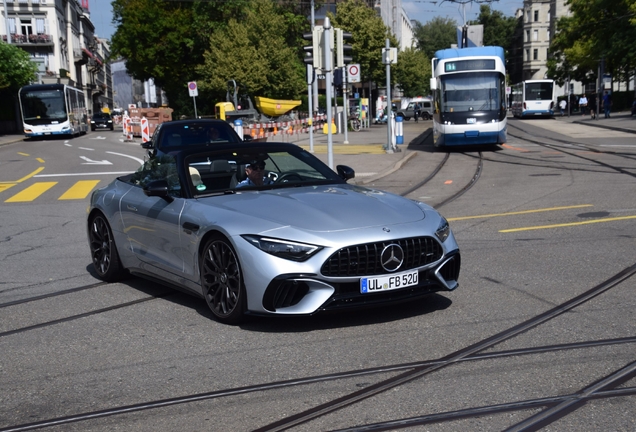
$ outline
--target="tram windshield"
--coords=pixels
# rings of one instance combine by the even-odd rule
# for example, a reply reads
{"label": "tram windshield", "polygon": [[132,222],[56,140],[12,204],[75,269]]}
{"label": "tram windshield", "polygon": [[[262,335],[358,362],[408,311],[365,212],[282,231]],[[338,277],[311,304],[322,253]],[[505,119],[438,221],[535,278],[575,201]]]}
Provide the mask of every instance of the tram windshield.
{"label": "tram windshield", "polygon": [[505,106],[505,81],[504,76],[497,72],[472,72],[464,74],[454,74],[446,75],[441,77],[441,91],[443,95],[440,108],[444,113],[479,111],[497,111],[503,106]]}

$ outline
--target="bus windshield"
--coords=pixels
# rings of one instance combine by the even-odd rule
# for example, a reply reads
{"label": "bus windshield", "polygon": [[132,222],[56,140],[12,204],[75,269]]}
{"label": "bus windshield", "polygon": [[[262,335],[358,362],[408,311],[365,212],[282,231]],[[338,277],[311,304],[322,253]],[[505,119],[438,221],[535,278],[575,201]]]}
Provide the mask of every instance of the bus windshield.
{"label": "bus windshield", "polygon": [[548,100],[552,101],[553,97],[553,82],[533,82],[531,83],[526,83],[525,95],[525,99],[529,101]]}
{"label": "bus windshield", "polygon": [[472,72],[468,74],[457,74],[445,75],[441,77],[441,88],[443,96],[440,109],[444,112],[497,111],[502,107],[503,100],[504,76],[497,72]]}
{"label": "bus windshield", "polygon": [[52,124],[61,123],[68,120],[63,89],[49,89],[51,90],[29,91],[24,91],[21,95],[21,99],[24,121],[30,124]]}

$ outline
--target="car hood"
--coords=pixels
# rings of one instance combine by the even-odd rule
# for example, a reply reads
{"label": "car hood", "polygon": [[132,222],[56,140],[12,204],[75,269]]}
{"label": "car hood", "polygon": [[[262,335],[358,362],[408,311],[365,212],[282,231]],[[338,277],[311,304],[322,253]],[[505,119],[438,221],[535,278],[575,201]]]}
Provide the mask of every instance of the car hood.
{"label": "car hood", "polygon": [[308,231],[335,231],[414,222],[425,218],[424,208],[412,201],[387,192],[350,185],[330,185],[328,186],[297,187],[259,191],[241,192],[231,195],[202,198],[200,202],[246,216],[268,221],[283,226],[289,226]]}

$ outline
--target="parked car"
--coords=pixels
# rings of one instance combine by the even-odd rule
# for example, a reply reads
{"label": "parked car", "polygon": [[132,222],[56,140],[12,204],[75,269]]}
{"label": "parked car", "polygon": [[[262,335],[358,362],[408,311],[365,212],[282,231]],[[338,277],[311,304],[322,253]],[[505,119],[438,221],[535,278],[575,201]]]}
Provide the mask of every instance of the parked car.
{"label": "parked car", "polygon": [[[99,278],[112,282],[131,274],[173,285],[204,299],[216,320],[230,324],[238,323],[247,315],[310,315],[324,311],[339,311],[411,300],[438,291],[450,291],[457,287],[460,268],[460,251],[447,220],[430,206],[397,195],[346,183],[356,175],[350,167],[339,165],[336,173],[308,151],[289,143],[227,142],[212,146],[187,146],[149,159],[134,173],[120,177],[91,195],[87,221],[87,234],[93,266]],[[248,174],[250,179],[262,179],[264,184],[258,187],[245,181]]]}
{"label": "parked car", "polygon": [[91,130],[94,131],[97,129],[110,129],[112,132],[114,129],[114,123],[109,113],[97,112],[92,115],[91,120]]}
{"label": "parked car", "polygon": [[397,115],[403,117],[405,121],[415,118],[415,113],[419,111],[419,117],[425,120],[431,119],[433,115],[433,107],[432,100],[425,98],[418,98],[410,102],[409,102],[406,108],[397,110]]}

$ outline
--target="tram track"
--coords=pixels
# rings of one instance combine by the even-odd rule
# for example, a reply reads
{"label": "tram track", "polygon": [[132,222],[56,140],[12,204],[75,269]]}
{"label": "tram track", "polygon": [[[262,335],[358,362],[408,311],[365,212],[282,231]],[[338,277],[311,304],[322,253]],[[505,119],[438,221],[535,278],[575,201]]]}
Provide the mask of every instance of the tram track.
{"label": "tram track", "polygon": [[[165,291],[156,295],[152,295],[127,302],[122,303],[60,318],[1,332],[0,333],[0,339],[9,336],[37,329],[44,328],[63,323],[108,312],[119,309],[132,306],[149,301],[164,298],[174,293],[171,291]],[[0,304],[0,309],[52,298],[97,288],[112,284],[104,282],[95,283],[41,295],[26,298]]]}
{"label": "tram track", "polygon": [[[314,376],[194,394],[165,399],[152,400],[135,404],[93,411],[0,428],[0,432],[32,430],[169,406],[272,390],[295,386],[313,384],[366,375],[395,372],[399,374],[359,390],[261,427],[254,431],[281,431],[316,419],[453,365],[468,361],[489,360],[552,352],[636,343],[636,337],[630,337],[515,349],[503,351],[484,351],[552,320],[592,300],[636,275],[636,263],[581,294],[525,321],[438,359],[355,370],[326,375]],[[636,375],[636,363],[632,363],[608,375],[602,380],[589,386],[574,394],[494,405],[441,413],[430,414],[415,418],[395,420],[409,426],[429,423],[433,421],[447,421],[499,412],[528,409],[528,407],[544,407],[541,417],[532,416],[525,420],[530,426],[520,430],[536,430],[533,425],[548,424],[576,408],[577,404],[595,398],[628,396],[636,393],[636,387],[616,389],[617,386]],[[350,430],[385,430],[398,428],[398,424],[388,422],[363,425]]]}

